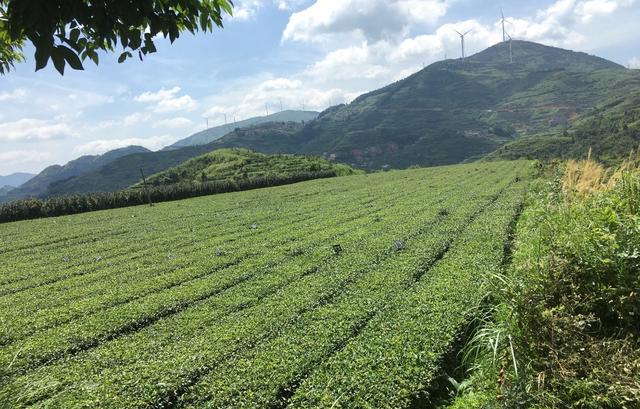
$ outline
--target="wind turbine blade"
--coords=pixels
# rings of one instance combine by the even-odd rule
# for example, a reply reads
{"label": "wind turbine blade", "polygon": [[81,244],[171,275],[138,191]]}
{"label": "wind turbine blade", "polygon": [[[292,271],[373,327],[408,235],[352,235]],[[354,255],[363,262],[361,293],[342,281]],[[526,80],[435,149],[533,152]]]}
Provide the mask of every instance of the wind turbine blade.
{"label": "wind turbine blade", "polygon": [[455,29],[452,30],[455,31],[458,35],[462,36],[464,35]]}
{"label": "wind turbine blade", "polygon": [[502,20],[504,20],[505,19],[503,10],[501,7],[501,12]]}
{"label": "wind turbine blade", "polygon": [[473,31],[473,29],[471,29],[469,30],[462,35],[466,35]]}

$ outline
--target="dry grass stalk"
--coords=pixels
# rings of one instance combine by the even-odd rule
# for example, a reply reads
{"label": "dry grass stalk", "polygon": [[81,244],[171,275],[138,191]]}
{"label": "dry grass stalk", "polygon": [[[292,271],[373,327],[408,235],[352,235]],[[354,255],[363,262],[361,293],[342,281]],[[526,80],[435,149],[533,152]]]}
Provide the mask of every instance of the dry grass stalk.
{"label": "dry grass stalk", "polygon": [[635,152],[632,151],[627,159],[617,169],[607,169],[601,164],[592,159],[592,151],[590,149],[586,160],[571,160],[567,162],[564,174],[562,180],[562,188],[564,193],[569,197],[573,195],[583,196],[592,194],[598,191],[605,191],[614,187],[622,178],[624,174],[635,170],[640,169],[640,149]]}

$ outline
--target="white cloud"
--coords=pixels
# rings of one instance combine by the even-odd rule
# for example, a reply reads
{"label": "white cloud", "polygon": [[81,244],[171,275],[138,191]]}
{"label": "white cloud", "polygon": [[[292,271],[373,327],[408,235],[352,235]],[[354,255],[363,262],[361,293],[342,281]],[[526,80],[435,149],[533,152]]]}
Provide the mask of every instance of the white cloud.
{"label": "white cloud", "polygon": [[246,21],[252,19],[264,5],[262,0],[238,0],[234,2],[234,7],[232,20]]}
{"label": "white cloud", "polygon": [[30,150],[12,150],[10,151],[0,152],[0,163],[8,164],[36,163],[51,160],[53,156],[49,152]]}
{"label": "white cloud", "polygon": [[12,122],[0,123],[0,141],[38,141],[62,138],[73,136],[73,131],[67,124],[53,121],[27,118]]}
{"label": "white cloud", "polygon": [[154,127],[159,128],[157,127],[177,129],[189,127],[194,125],[193,121],[187,118],[183,117],[174,117],[176,118],[163,119],[154,124]]}
{"label": "white cloud", "polygon": [[609,0],[588,0],[590,1],[581,2],[576,5],[575,12],[583,22],[588,23],[595,17],[611,14],[617,10],[619,6],[619,1]]}
{"label": "white cloud", "polygon": [[169,135],[160,135],[146,138],[134,138],[112,139],[107,139],[95,140],[75,147],[74,151],[79,154],[101,154],[111,150],[134,145],[143,146],[152,150],[157,150],[174,142],[179,138]]}
{"label": "white cloud", "polygon": [[628,65],[630,68],[635,69],[640,69],[640,57],[636,57],[629,60]]}
{"label": "white cloud", "polygon": [[122,124],[125,126],[132,126],[141,122],[147,121],[149,117],[150,116],[144,113],[137,112],[126,116],[122,119]]}
{"label": "white cloud", "polygon": [[350,101],[360,92],[354,92],[325,84],[315,84],[302,77],[298,78],[271,78],[267,76],[256,78],[240,78],[236,82],[228,84],[228,88],[219,93],[208,98],[203,104],[208,109],[203,115],[211,120],[210,125],[224,124],[226,114],[228,124],[235,119],[239,121],[250,117],[266,115],[267,108],[270,114],[279,111],[281,103],[284,110],[291,109],[322,110],[328,106]]}
{"label": "white cloud", "polygon": [[16,89],[10,92],[1,92],[0,95],[0,102],[11,101],[19,100],[23,98],[26,94],[26,91],[23,89]]}
{"label": "white cloud", "polygon": [[[264,8],[268,0],[234,0],[233,15],[230,20],[235,21],[244,21],[253,20],[261,9]],[[273,0],[273,4],[280,10],[291,10],[305,3],[309,2],[309,0]]]}
{"label": "white cloud", "polygon": [[325,41],[335,35],[346,34],[352,36],[357,33],[362,39],[370,41],[378,41],[384,38],[404,36],[411,27],[417,25],[434,24],[438,19],[446,14],[449,1],[443,0],[398,0],[394,1],[382,0],[317,0],[313,5],[292,15],[283,33],[283,40],[305,41],[312,42]]}
{"label": "white cloud", "polygon": [[280,10],[291,10],[307,2],[309,0],[274,0],[274,2]]}
{"label": "white cloud", "polygon": [[185,95],[180,97],[169,99],[163,100],[159,102],[154,109],[154,111],[159,113],[181,111],[192,111],[196,109],[198,105],[196,101],[189,95]]}
{"label": "white cloud", "polygon": [[178,96],[178,94],[182,89],[176,85],[175,87],[168,89],[163,88],[156,92],[146,92],[135,97],[134,100],[143,103],[155,103],[152,111],[159,113],[181,111],[193,111],[198,107],[197,103],[191,96],[187,95]]}
{"label": "white cloud", "polygon": [[165,89],[163,88],[156,92],[146,92],[142,94],[135,97],[134,100],[138,102],[158,102],[162,100],[170,98],[174,98],[176,94],[180,92],[181,88],[177,86],[170,89]]}
{"label": "white cloud", "polygon": [[130,127],[149,120],[151,118],[151,114],[143,112],[135,112],[120,118],[107,120],[99,122],[93,126],[89,126],[90,129],[95,130],[101,130],[114,128],[119,127]]}

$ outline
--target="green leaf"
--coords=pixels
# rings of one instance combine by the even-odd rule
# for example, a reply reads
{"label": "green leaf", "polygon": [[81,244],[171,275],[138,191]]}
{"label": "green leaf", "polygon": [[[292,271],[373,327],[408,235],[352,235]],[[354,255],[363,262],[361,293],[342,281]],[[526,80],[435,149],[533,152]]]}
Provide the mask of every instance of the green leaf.
{"label": "green leaf", "polygon": [[88,53],[90,59],[94,62],[96,66],[99,64],[99,59],[98,55],[96,51],[92,50],[92,51]]}
{"label": "green leaf", "polygon": [[131,58],[132,56],[132,54],[130,52],[126,51],[120,55],[118,59],[118,63],[123,63],[127,58]]}
{"label": "green leaf", "polygon": [[52,51],[53,45],[53,38],[42,35],[33,42],[36,48],[35,56],[36,62],[36,71],[40,70],[46,66],[53,50]]}
{"label": "green leaf", "polygon": [[51,54],[51,58],[57,71],[62,75],[64,75],[65,64],[65,60],[61,51],[57,47],[53,49]]}
{"label": "green leaf", "polygon": [[36,67],[36,71],[45,68],[48,62],[50,56],[47,50],[42,50],[44,49],[37,48],[35,52]]}
{"label": "green leaf", "polygon": [[84,70],[81,62],[79,57],[74,51],[67,47],[63,45],[59,45],[57,48],[60,52],[64,59],[73,69],[78,70]]}

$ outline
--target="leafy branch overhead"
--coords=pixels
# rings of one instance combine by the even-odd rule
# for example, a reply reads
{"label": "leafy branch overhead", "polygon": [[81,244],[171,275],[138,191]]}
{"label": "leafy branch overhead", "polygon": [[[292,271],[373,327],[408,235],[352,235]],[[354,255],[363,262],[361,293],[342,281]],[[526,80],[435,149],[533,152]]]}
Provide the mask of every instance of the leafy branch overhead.
{"label": "leafy branch overhead", "polygon": [[99,1],[81,0],[0,0],[0,75],[9,71],[16,62],[24,61],[23,46],[27,41],[35,47],[36,71],[45,67],[50,59],[61,75],[67,65],[76,70],[83,70],[83,62],[88,58],[98,65],[98,51],[114,52],[119,45],[123,48],[117,62],[121,63],[137,54],[141,61],[145,55],[156,51],[154,40],[159,34],[173,42],[185,31],[192,33],[213,31],[214,26],[223,27],[223,13],[232,14],[232,0],[103,0]]}

